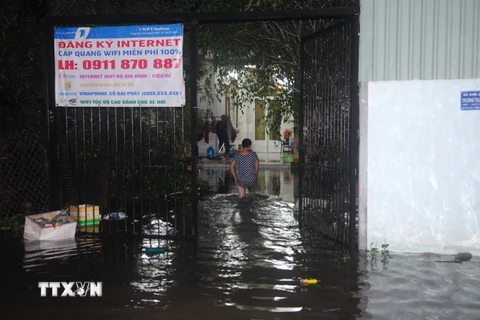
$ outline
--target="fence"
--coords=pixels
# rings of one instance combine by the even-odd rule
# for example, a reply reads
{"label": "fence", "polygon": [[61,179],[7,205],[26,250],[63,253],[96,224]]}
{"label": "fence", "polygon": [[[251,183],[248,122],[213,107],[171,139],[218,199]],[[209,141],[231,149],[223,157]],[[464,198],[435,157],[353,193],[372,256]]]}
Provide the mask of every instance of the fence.
{"label": "fence", "polygon": [[[110,108],[106,107],[84,108],[56,108],[57,125],[59,144],[60,190],[61,206],[66,207],[71,205],[90,204],[99,206],[102,217],[120,213],[125,214],[125,219],[115,220],[102,220],[100,231],[109,233],[118,232],[156,237],[189,237],[192,232],[191,213],[187,210],[191,191],[191,173],[185,161],[189,158],[190,146],[186,137],[184,108]],[[98,232],[95,228],[86,231]]]}
{"label": "fence", "polygon": [[10,217],[19,214],[26,214],[37,213],[48,210],[50,193],[50,188],[48,172],[48,158],[45,143],[34,133],[26,131],[22,131],[14,133],[6,133],[0,134],[0,217]]}

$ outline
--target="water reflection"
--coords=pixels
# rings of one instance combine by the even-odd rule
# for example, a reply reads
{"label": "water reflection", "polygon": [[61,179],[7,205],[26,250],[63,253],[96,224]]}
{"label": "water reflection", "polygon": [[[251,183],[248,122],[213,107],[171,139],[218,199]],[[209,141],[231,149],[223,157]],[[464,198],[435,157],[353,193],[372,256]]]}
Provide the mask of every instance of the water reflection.
{"label": "water reflection", "polygon": [[147,296],[143,295],[141,299],[136,303],[136,307],[168,305],[161,297],[166,295],[167,291],[174,283],[170,276],[174,269],[173,263],[175,256],[175,245],[173,241],[154,239],[142,239],[141,246],[135,266],[135,279],[129,283],[137,294],[147,293]]}
{"label": "water reflection", "polygon": [[[449,260],[433,255],[393,255],[387,270],[380,268],[372,269],[368,259],[358,257],[318,236],[314,229],[301,228],[292,213],[292,203],[281,199],[280,195],[260,194],[240,200],[232,191],[203,200],[200,206],[201,220],[199,245],[197,251],[188,243],[154,239],[80,237],[76,241],[48,242],[27,242],[2,240],[0,299],[3,303],[2,319],[35,318],[45,314],[51,319],[66,317],[76,319],[130,318],[147,319],[169,318],[182,319],[200,318],[262,319],[477,319],[477,301],[480,296],[480,259],[474,257],[469,263],[436,263],[435,260]],[[104,299],[39,299],[37,281],[83,281],[103,281]],[[299,280],[304,278],[316,278],[319,282],[316,286],[300,287]]]}
{"label": "water reflection", "polygon": [[[80,304],[74,309],[86,318],[102,318],[102,310],[120,319],[139,312],[157,309],[163,313],[142,313],[142,318],[172,317],[182,319],[196,318],[205,319],[216,318],[214,314],[226,314],[233,319],[280,319],[287,318],[304,319],[326,317],[325,310],[333,310],[332,317],[350,318],[361,311],[357,307],[361,300],[359,294],[358,265],[355,259],[344,260],[344,250],[321,238],[312,230],[301,228],[292,211],[294,178],[289,170],[262,171],[256,195],[239,200],[228,170],[209,172],[211,184],[217,188],[218,194],[201,201],[199,209],[200,219],[198,247],[178,241],[119,237],[82,237],[68,243],[44,244],[22,244],[22,249],[9,245],[5,255],[12,261],[20,261],[26,271],[3,264],[0,271],[13,276],[14,282],[2,281],[4,287],[15,288],[19,297],[11,301],[12,313],[21,318],[31,317],[41,310],[54,317],[62,315],[62,308]],[[84,300],[71,302],[38,299],[37,281],[103,281],[104,298],[97,300]],[[154,235],[163,229],[166,235],[171,226],[165,216],[151,214],[143,225],[145,234]],[[298,282],[304,278],[317,278],[320,282],[317,286],[301,287]],[[21,309],[25,297],[18,292],[25,292],[32,306],[31,310]],[[2,300],[12,300],[5,292],[0,294]]]}
{"label": "water reflection", "polygon": [[[270,170],[261,168],[258,179],[257,191],[262,194],[273,196],[277,196],[285,202],[290,203],[294,203],[294,197],[298,196],[295,192],[295,183],[298,184],[298,178],[292,173],[290,168],[280,167]],[[227,194],[236,193],[236,188],[229,169],[217,169],[217,170],[205,168],[200,170],[199,177],[205,181],[206,180],[216,193],[221,194]]]}
{"label": "water reflection", "polygon": [[168,220],[174,221],[173,215],[168,219],[170,217],[163,218],[163,219],[159,217],[158,218],[159,214],[152,214],[149,218],[145,223],[142,230],[144,235],[153,236],[162,236],[173,235],[177,233],[175,227],[173,223],[169,221],[163,221]]}
{"label": "water reflection", "polygon": [[[2,303],[2,319],[15,319],[40,318],[44,315],[49,318],[98,319],[108,318],[123,319],[193,319],[359,319],[476,319],[480,294],[480,259],[475,257],[468,263],[436,263],[435,260],[449,260],[433,255],[393,255],[387,269],[373,267],[366,258],[351,255],[346,249],[320,237],[314,228],[301,227],[292,212],[294,194],[286,195],[295,178],[289,171],[264,171],[258,195],[239,200],[232,182],[218,186],[220,176],[225,176],[226,170],[213,171],[212,183],[224,192],[200,201],[199,243],[197,248],[190,243],[167,240],[118,237],[79,237],[75,241],[49,242],[27,242],[2,239],[0,267],[0,299]],[[39,299],[38,281],[103,281],[104,298],[99,299]],[[147,231],[168,230],[170,221],[154,213],[144,225]],[[317,285],[301,287],[298,280],[312,277],[319,281]]]}
{"label": "water reflection", "polygon": [[28,272],[33,272],[42,273],[47,265],[49,260],[66,259],[77,254],[77,244],[75,240],[71,239],[72,240],[50,241],[25,241],[24,246],[25,253],[23,261],[23,268]]}
{"label": "water reflection", "polygon": [[430,254],[409,254],[404,255],[393,255],[392,259],[389,264],[388,269],[381,269],[372,272],[370,263],[365,263],[368,271],[368,290],[363,291],[362,295],[369,301],[365,311],[374,319],[478,319],[478,299],[480,295],[480,258],[475,258],[468,263],[438,263],[437,260],[453,260],[453,257],[442,257]]}
{"label": "water reflection", "polygon": [[208,289],[212,295],[222,297],[218,299],[217,304],[236,310],[252,312],[259,317],[266,317],[270,313],[280,313],[284,314],[297,313],[300,318],[318,317],[324,310],[331,309],[337,305],[326,305],[322,308],[318,308],[319,303],[314,301],[324,294],[327,301],[329,295],[336,294],[345,309],[355,310],[358,302],[352,292],[356,287],[357,270],[355,265],[342,266],[341,272],[349,275],[347,285],[333,285],[326,281],[326,285],[303,288],[298,285],[301,278],[310,277],[322,279],[331,277],[336,270],[336,265],[324,272],[325,265],[332,265],[328,258],[342,261],[342,251],[336,252],[332,246],[330,254],[310,258],[309,255],[314,254],[302,241],[302,234],[292,211],[293,204],[282,201],[278,196],[259,194],[238,200],[236,194],[218,195],[202,203],[202,234],[209,234],[202,238],[198,260],[199,266],[198,271],[202,276],[200,285]]}

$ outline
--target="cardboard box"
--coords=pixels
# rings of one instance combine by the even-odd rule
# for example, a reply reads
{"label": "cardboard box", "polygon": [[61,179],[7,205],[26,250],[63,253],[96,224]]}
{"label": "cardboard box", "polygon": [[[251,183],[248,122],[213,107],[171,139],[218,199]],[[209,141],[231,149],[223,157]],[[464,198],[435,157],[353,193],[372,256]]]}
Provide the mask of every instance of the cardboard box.
{"label": "cardboard box", "polygon": [[55,240],[74,239],[75,237],[77,222],[70,217],[67,216],[68,223],[57,225],[53,224],[43,226],[35,221],[36,219],[41,218],[51,219],[61,212],[60,210],[34,215],[25,216],[24,237],[25,240]]}
{"label": "cardboard box", "polygon": [[78,222],[79,225],[91,225],[100,223],[101,218],[99,206],[97,206],[86,204],[83,204],[75,206],[70,206],[70,217]]}

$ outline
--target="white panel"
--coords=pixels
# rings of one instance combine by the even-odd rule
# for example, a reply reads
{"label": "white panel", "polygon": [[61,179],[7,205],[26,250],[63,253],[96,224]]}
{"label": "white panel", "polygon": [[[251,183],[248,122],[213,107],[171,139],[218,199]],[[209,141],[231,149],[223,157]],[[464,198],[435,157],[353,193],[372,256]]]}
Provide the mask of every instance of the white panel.
{"label": "white panel", "polygon": [[368,83],[368,92],[362,94],[367,100],[368,114],[361,110],[361,137],[367,141],[361,143],[361,156],[366,164],[360,182],[365,191],[360,193],[360,208],[365,207],[368,215],[367,242],[388,243],[393,251],[451,253],[463,250],[480,253],[480,111],[460,111],[461,91],[480,90],[480,79],[467,80],[405,81],[372,82]]}
{"label": "white panel", "polygon": [[360,84],[359,127],[360,125],[359,154],[359,196],[358,213],[359,217],[358,228],[358,246],[360,250],[364,250],[368,249],[367,234],[367,227],[368,223],[367,218],[368,201],[367,203],[368,179],[368,171],[367,173],[368,165],[368,83],[364,82]]}

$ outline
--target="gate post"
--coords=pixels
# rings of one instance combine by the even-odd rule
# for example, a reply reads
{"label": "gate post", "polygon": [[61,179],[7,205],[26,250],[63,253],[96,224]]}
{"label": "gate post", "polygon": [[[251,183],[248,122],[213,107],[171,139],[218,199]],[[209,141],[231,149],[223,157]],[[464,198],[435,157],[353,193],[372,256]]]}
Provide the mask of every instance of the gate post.
{"label": "gate post", "polygon": [[196,36],[198,21],[192,19],[190,27],[190,71],[191,107],[191,172],[192,186],[191,190],[192,212],[192,236],[197,237],[198,231],[198,194],[197,177],[198,173],[197,162],[197,138],[196,134],[197,122],[197,34]]}
{"label": "gate post", "polygon": [[298,146],[299,150],[299,182],[298,186],[299,190],[298,194],[299,194],[298,204],[299,224],[301,226],[303,218],[302,209],[303,211],[303,194],[304,172],[305,161],[304,142],[304,79],[305,59],[304,38],[302,38],[300,44],[300,79],[299,84],[300,88],[299,107],[299,127],[298,131],[299,137],[299,141]]}
{"label": "gate post", "polygon": [[55,69],[53,63],[54,52],[53,27],[46,18],[45,25],[46,63],[47,100],[47,122],[48,144],[49,173],[50,181],[50,201],[49,206],[50,210],[56,210],[60,209],[61,203],[60,171],[59,164],[58,133],[58,125],[55,107]]}
{"label": "gate post", "polygon": [[356,202],[357,198],[358,166],[359,134],[359,107],[358,70],[359,66],[358,62],[359,52],[359,18],[358,14],[351,17],[351,33],[350,80],[350,100],[351,98],[350,123],[349,149],[350,157],[350,203],[349,212],[350,210],[349,233],[350,245],[351,249],[357,249],[357,230],[356,226],[357,208]]}

